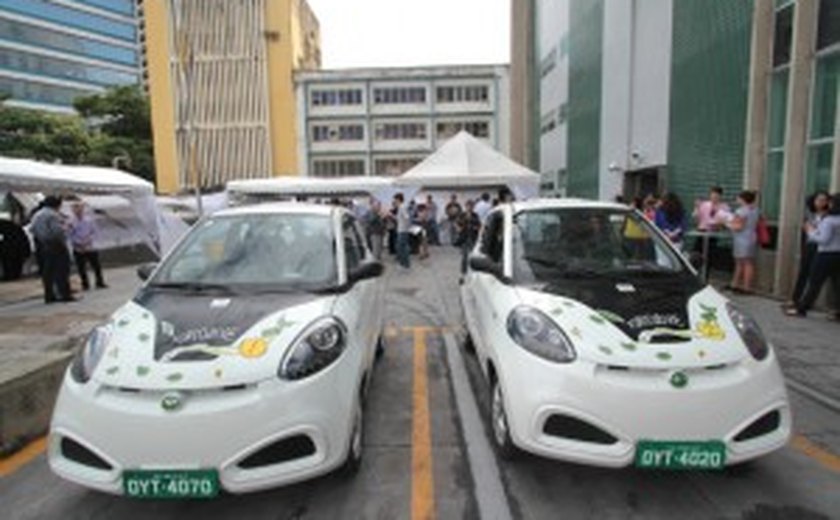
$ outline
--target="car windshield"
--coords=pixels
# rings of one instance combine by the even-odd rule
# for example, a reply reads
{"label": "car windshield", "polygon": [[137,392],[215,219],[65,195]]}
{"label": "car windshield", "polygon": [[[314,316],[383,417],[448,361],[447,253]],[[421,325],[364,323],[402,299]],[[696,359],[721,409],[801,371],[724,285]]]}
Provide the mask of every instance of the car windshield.
{"label": "car windshield", "polygon": [[513,253],[515,279],[523,283],[555,282],[560,279],[583,278],[612,275],[631,276],[666,275],[686,272],[685,266],[672,249],[655,231],[647,220],[636,212],[628,210],[593,208],[549,208],[519,212],[514,218]]}
{"label": "car windshield", "polygon": [[152,288],[198,289],[227,288],[233,290],[257,292],[262,291],[319,289],[334,285],[337,279],[331,220],[327,215],[295,214],[247,214],[214,217],[198,223],[173,254],[168,257],[149,284]]}

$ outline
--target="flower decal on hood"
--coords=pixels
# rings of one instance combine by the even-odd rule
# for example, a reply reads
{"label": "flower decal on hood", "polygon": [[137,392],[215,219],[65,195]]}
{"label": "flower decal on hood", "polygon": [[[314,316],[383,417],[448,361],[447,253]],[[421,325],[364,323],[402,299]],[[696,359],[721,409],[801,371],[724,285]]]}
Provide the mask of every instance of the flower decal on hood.
{"label": "flower decal on hood", "polygon": [[721,341],[725,339],[725,333],[718,321],[717,314],[718,308],[708,306],[701,303],[700,306],[703,312],[701,314],[701,321],[696,325],[695,330],[700,337],[712,340]]}

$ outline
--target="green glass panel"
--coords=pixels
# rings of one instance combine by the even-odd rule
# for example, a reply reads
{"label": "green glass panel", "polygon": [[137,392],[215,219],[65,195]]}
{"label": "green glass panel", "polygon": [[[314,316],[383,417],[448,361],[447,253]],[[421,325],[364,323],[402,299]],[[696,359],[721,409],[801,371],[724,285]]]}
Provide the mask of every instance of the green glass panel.
{"label": "green glass panel", "polygon": [[598,196],[600,124],[602,81],[602,42],[604,7],[604,0],[571,0],[570,9],[569,54],[568,149],[568,195],[593,198]]}
{"label": "green glass panel", "polygon": [[784,147],[786,124],[788,81],[789,73],[787,69],[774,73],[771,79],[770,97],[769,118],[768,146],[772,148]]}
{"label": "green glass panel", "polygon": [[831,175],[833,156],[833,143],[825,143],[818,145],[811,145],[808,149],[808,159],[805,182],[805,194],[811,194],[818,190],[829,190],[831,183]]}
{"label": "green glass panel", "polygon": [[815,75],[815,81],[812,100],[811,123],[811,129],[810,134],[812,139],[830,137],[834,135],[838,88],[838,75],[840,75],[840,54],[834,54],[819,59],[816,66]]}
{"label": "green glass panel", "polygon": [[731,200],[742,187],[748,97],[752,7],[750,2],[710,2],[706,0],[678,0],[673,3],[673,39],[670,116],[666,189],[675,191],[690,209],[695,198],[706,197],[710,186],[719,185],[724,188],[726,198]]}
{"label": "green glass panel", "polygon": [[770,220],[778,219],[779,214],[782,178],[782,174],[784,166],[784,152],[779,152],[771,152],[767,158],[767,166],[762,186],[760,201],[763,214]]}

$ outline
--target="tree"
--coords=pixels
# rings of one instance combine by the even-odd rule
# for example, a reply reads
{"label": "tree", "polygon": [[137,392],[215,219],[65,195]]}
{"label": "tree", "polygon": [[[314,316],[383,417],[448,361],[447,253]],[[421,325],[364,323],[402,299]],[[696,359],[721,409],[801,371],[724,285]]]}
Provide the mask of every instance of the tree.
{"label": "tree", "polygon": [[10,107],[0,104],[0,155],[23,158],[29,158],[51,162],[59,161],[68,164],[82,163],[89,151],[89,135],[81,119],[75,116],[55,114],[14,107]]}
{"label": "tree", "polygon": [[138,86],[121,86],[110,88],[105,94],[81,97],[74,100],[74,107],[91,129],[91,137],[90,150],[86,158],[88,163],[111,167],[116,157],[127,157],[128,161],[121,162],[119,166],[154,183],[154,165],[149,100]]}

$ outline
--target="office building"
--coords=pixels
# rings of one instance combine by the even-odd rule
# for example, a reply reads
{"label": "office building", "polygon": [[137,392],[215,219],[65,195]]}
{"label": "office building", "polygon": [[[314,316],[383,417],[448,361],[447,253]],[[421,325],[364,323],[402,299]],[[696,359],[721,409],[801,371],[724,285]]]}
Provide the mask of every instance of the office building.
{"label": "office building", "polygon": [[109,86],[137,84],[139,76],[137,19],[134,0],[63,0],[59,2],[43,0],[0,0],[0,93],[8,95],[7,105],[60,112],[73,113],[73,101],[76,97],[101,93]]}
{"label": "office building", "polygon": [[421,161],[445,141],[463,129],[504,153],[509,154],[508,67],[504,65],[353,69],[297,73],[296,88],[298,108],[298,144],[299,168],[303,175],[322,177],[360,175],[400,175]]}
{"label": "office building", "polygon": [[222,187],[227,180],[297,174],[296,122],[293,71],[320,68],[320,36],[317,18],[304,0],[146,0],[143,4],[145,50],[152,114],[158,192],[176,193],[199,185],[203,188]]}
{"label": "office building", "polygon": [[[688,207],[712,185],[723,186],[729,200],[743,188],[759,190],[762,211],[769,220],[774,237],[772,247],[761,251],[758,262],[762,288],[780,295],[788,295],[794,275],[805,196],[818,188],[840,190],[840,170],[837,101],[840,66],[840,0],[755,0],[742,2],[689,0],[514,0],[514,66],[525,72],[538,101],[528,104],[522,95],[511,100],[524,126],[533,129],[529,143],[549,193],[608,199],[674,190]],[[535,30],[528,33],[528,19]]]}

